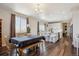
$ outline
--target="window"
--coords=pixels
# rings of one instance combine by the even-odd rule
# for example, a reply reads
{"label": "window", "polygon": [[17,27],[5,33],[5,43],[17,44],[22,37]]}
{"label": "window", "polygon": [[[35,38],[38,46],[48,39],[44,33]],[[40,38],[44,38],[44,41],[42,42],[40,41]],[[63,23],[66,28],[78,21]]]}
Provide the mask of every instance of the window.
{"label": "window", "polygon": [[60,23],[54,23],[53,25],[52,23],[53,32],[62,32],[62,24]]}
{"label": "window", "polygon": [[16,29],[16,33],[26,33],[27,32],[26,29],[26,17],[16,16],[15,27]]}
{"label": "window", "polygon": [[40,32],[44,32],[45,31],[45,27],[44,24],[40,24],[39,26],[39,30]]}

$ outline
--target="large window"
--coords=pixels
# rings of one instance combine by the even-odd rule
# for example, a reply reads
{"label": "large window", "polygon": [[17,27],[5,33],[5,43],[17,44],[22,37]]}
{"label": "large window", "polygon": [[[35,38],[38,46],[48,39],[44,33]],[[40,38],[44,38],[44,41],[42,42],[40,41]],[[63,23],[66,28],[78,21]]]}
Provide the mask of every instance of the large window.
{"label": "large window", "polygon": [[39,26],[39,30],[40,32],[44,32],[45,31],[45,27],[44,24],[40,24]]}
{"label": "large window", "polygon": [[27,22],[26,21],[26,17],[18,16],[16,16],[16,22],[15,20],[16,24],[15,22],[16,33],[26,33],[27,31],[26,30],[26,26]]}

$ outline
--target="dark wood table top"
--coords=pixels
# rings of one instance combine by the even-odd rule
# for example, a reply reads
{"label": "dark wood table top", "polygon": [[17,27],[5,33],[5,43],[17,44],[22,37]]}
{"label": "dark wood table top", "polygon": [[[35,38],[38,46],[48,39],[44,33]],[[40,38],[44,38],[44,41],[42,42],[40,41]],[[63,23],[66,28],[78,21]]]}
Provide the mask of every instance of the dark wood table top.
{"label": "dark wood table top", "polygon": [[43,39],[44,40],[45,40],[44,36],[24,36],[22,37],[12,37],[10,40],[11,43],[18,45],[18,47],[22,47],[27,45],[35,43]]}

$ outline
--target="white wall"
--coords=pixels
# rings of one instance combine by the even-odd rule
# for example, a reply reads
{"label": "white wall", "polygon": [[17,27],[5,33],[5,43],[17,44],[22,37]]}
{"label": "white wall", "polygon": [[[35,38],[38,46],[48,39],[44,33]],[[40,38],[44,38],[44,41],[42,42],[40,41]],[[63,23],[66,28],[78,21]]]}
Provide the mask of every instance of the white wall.
{"label": "white wall", "polygon": [[72,21],[73,23],[73,43],[74,47],[77,47],[77,41],[78,43],[77,39],[78,41],[77,36],[79,33],[79,11],[77,11],[73,13]]}
{"label": "white wall", "polygon": [[67,36],[70,36],[70,26],[72,25],[72,21],[68,21],[70,22],[67,22]]}
{"label": "white wall", "polygon": [[31,30],[31,34],[36,35],[37,35],[37,19],[32,17],[29,17],[29,22]]}

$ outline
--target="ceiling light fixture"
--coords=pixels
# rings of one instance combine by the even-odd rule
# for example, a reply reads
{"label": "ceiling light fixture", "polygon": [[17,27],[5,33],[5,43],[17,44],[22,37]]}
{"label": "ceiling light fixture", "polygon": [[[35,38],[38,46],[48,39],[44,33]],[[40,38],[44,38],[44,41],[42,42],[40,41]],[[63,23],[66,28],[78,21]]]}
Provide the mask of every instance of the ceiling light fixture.
{"label": "ceiling light fixture", "polygon": [[40,7],[41,7],[39,3],[35,5],[35,16],[40,19],[40,15],[41,11]]}

